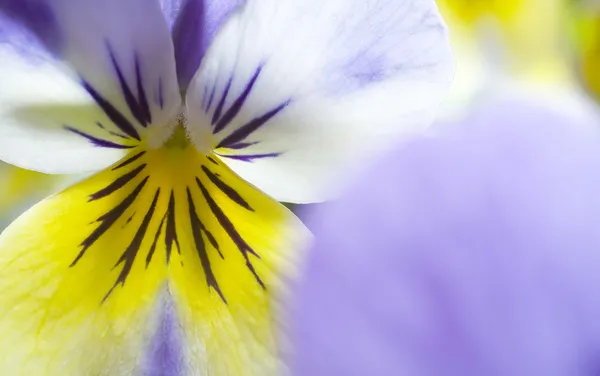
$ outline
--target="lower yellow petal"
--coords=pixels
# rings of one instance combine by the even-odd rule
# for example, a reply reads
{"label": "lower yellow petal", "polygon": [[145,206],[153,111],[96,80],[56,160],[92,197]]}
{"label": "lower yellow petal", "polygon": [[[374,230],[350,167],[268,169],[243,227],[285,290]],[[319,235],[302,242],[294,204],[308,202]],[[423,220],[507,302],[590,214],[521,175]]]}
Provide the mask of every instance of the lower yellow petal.
{"label": "lower yellow petal", "polygon": [[125,375],[141,373],[146,367],[148,354],[160,338],[156,333],[164,319],[165,300],[173,307],[175,326],[180,328],[182,373],[193,375],[262,375],[277,371],[276,334],[273,315],[274,295],[281,287],[280,276],[292,270],[288,257],[306,238],[306,230],[288,210],[239,178],[215,157],[205,157],[186,145],[157,150],[135,150],[125,159],[114,166],[40,203],[12,224],[0,237],[0,375]]}

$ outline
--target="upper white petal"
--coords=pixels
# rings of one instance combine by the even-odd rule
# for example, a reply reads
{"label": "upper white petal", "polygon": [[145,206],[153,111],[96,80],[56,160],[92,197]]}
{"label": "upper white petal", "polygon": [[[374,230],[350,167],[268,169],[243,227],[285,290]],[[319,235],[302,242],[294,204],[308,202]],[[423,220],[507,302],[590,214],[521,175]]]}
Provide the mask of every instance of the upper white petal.
{"label": "upper white petal", "polygon": [[[328,197],[342,176],[381,151],[384,146],[428,125],[452,77],[454,65],[445,27],[432,0],[250,0],[225,25],[216,37],[191,85],[187,95],[189,129],[192,139],[202,148],[218,145],[220,155],[237,155],[238,159],[222,158],[242,176],[279,200],[294,202],[318,201]],[[262,155],[248,163],[248,155]],[[235,140],[237,149],[227,148]]]}
{"label": "upper white petal", "polygon": [[[181,104],[176,78],[172,44],[167,26],[158,3],[141,0],[53,0],[41,0],[23,7],[0,4],[0,118],[0,159],[18,166],[48,173],[68,173],[94,170],[109,165],[123,155],[123,149],[93,145],[91,137],[110,144],[130,146],[140,141],[126,133],[98,103],[98,97],[109,103],[139,137],[150,127],[164,125]],[[123,90],[123,81],[133,95],[134,101],[140,104],[144,95],[153,121],[141,124]],[[75,132],[85,133],[89,138],[85,138]],[[96,93],[96,98],[90,93],[90,88]]]}

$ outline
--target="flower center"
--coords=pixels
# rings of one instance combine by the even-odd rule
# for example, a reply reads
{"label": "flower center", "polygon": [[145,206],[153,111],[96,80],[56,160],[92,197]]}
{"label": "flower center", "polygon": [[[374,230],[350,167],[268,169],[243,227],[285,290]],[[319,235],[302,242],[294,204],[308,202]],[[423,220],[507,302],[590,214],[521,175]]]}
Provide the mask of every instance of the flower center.
{"label": "flower center", "polygon": [[149,127],[145,138],[146,143],[149,149],[159,149],[163,147],[173,147],[174,146],[173,142],[180,147],[184,146],[183,142],[186,137],[185,134],[185,129],[187,122],[183,107],[166,125],[161,125]]}
{"label": "flower center", "polygon": [[256,210],[262,209],[275,218],[280,212],[213,155],[202,155],[191,145],[182,126],[173,129],[171,136],[160,148],[152,150],[141,148],[133,149],[127,157],[96,177],[97,182],[87,204],[87,209],[97,215],[84,232],[79,244],[79,251],[72,260],[71,269],[75,271],[80,264],[98,265],[101,261],[106,269],[106,279],[102,284],[102,301],[106,301],[119,286],[137,286],[147,273],[166,274],[165,267],[184,268],[194,275],[195,284],[205,283],[224,303],[240,289],[227,287],[242,274],[246,284],[251,284],[260,289],[266,288],[261,276],[266,266],[261,264],[261,256],[255,246],[264,234],[255,232],[248,224],[257,221]]}
{"label": "flower center", "polygon": [[178,114],[165,126],[150,127],[146,136],[146,142],[149,149],[154,150],[164,148],[174,148],[185,149],[189,146],[194,146],[198,153],[205,155],[210,155],[214,149],[214,144],[212,134],[205,134],[201,132],[195,132],[192,136],[189,132],[188,123],[185,113],[185,109],[182,108]]}
{"label": "flower center", "polygon": [[164,147],[171,149],[176,148],[185,149],[191,145],[190,141],[187,136],[184,127],[179,125],[174,130],[170,138],[165,142]]}

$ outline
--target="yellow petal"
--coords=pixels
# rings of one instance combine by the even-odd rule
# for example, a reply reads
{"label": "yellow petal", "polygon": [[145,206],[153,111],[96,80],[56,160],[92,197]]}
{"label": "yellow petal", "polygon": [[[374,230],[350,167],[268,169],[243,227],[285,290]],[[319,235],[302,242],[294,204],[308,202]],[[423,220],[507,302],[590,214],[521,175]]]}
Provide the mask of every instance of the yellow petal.
{"label": "yellow petal", "polygon": [[0,215],[4,215],[5,212],[21,204],[29,198],[36,195],[44,193],[48,194],[59,178],[57,175],[47,175],[32,171],[22,169],[0,162],[0,182],[2,182],[0,186]]}
{"label": "yellow petal", "polygon": [[189,374],[237,375],[264,374],[275,369],[276,359],[273,320],[273,293],[279,289],[280,272],[292,267],[285,260],[306,236],[305,230],[288,210],[240,179],[216,158],[198,155],[192,148],[185,146],[158,150],[135,150],[122,162],[40,203],[10,226],[0,237],[0,375],[127,375],[139,372],[161,318],[161,308],[165,296],[172,301],[176,319],[184,334],[182,358]]}

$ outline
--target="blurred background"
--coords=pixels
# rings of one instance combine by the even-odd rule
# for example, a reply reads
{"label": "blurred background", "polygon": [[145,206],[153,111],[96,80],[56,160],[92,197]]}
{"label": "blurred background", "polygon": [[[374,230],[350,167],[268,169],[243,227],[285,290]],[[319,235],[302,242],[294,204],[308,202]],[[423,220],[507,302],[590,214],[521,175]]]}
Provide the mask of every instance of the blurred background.
{"label": "blurred background", "polygon": [[488,96],[507,92],[519,94],[525,92],[539,96],[540,101],[558,99],[574,106],[588,106],[586,102],[600,98],[600,71],[597,66],[600,55],[600,2],[593,0],[438,0],[439,7],[450,28],[451,38],[458,62],[456,79],[453,88],[444,104],[440,117],[459,116]]}

